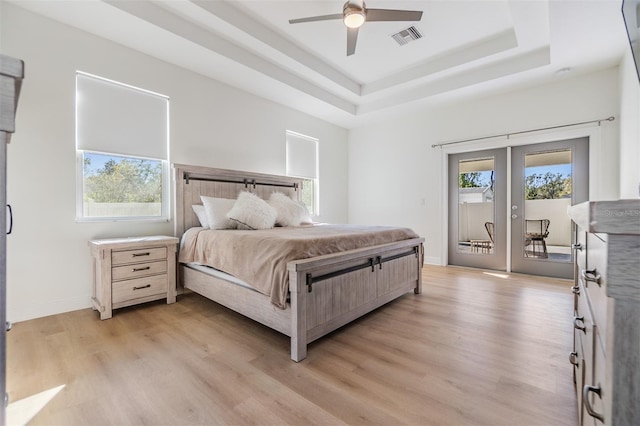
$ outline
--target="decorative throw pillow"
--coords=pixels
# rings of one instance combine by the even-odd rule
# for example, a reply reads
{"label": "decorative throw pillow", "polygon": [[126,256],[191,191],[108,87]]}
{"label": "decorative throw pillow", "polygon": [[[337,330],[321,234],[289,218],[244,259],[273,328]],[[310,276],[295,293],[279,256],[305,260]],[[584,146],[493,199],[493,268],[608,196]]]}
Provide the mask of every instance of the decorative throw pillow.
{"label": "decorative throw pillow", "polygon": [[300,223],[303,224],[312,224],[313,222],[311,215],[306,205],[301,201],[300,201],[295,202],[299,205],[301,213],[300,219]]}
{"label": "decorative throw pillow", "polygon": [[198,219],[201,225],[204,229],[208,229],[209,227],[207,219],[207,217],[205,209],[203,205],[199,205],[193,204],[192,208]]}
{"label": "decorative throw pillow", "polygon": [[274,227],[277,215],[277,211],[265,201],[256,195],[249,192],[243,191],[239,195],[232,209],[227,213],[227,217],[235,222],[239,229],[249,229],[253,230],[260,229],[269,229]]}
{"label": "decorative throw pillow", "polygon": [[280,192],[275,192],[270,195],[268,203],[275,209],[277,213],[276,224],[283,227],[290,226],[299,226],[304,212],[302,208],[298,202],[293,200],[285,194]]}
{"label": "decorative throw pillow", "polygon": [[233,199],[219,198],[204,196],[200,196],[206,213],[207,222],[210,229],[235,229],[235,222],[230,220],[227,216],[227,214],[233,207],[236,201]]}

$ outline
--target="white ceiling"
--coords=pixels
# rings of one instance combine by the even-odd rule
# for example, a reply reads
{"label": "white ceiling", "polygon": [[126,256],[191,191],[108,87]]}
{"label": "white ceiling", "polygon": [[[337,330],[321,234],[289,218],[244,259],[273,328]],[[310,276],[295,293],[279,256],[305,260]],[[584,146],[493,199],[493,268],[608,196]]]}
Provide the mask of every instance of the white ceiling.
{"label": "white ceiling", "polygon": [[[439,102],[527,87],[616,65],[628,47],[621,12],[621,0],[367,0],[367,7],[424,11],[420,22],[368,22],[360,29],[355,56],[346,56],[346,26],[338,20],[289,25],[288,19],[342,12],[343,0],[104,0],[65,1],[61,0],[6,0],[21,7],[125,45],[171,63],[178,65],[347,128],[357,127],[380,117],[403,112],[419,104]],[[400,47],[390,35],[414,24],[424,37]],[[568,67],[571,73],[558,73]]]}

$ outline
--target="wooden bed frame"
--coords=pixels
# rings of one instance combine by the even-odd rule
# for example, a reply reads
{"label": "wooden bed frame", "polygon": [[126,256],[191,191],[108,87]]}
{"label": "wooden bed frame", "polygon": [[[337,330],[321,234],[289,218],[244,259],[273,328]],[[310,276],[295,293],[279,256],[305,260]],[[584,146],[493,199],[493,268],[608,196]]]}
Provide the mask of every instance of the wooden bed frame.
{"label": "wooden bed frame", "polygon": [[[289,274],[290,300],[286,309],[280,309],[271,304],[268,296],[190,268],[183,264],[179,264],[179,286],[191,290],[280,332],[291,338],[291,359],[297,362],[305,358],[307,353],[307,344],[383,305],[409,292],[421,293],[421,270],[423,263],[423,238],[415,238],[398,242],[289,262],[288,267]],[[180,237],[188,228],[200,225],[192,208],[192,204],[201,204],[200,195],[224,198],[236,198],[241,191],[249,190],[262,198],[268,198],[272,192],[282,192],[299,201],[303,181],[297,178],[174,164],[176,195],[175,236]]]}

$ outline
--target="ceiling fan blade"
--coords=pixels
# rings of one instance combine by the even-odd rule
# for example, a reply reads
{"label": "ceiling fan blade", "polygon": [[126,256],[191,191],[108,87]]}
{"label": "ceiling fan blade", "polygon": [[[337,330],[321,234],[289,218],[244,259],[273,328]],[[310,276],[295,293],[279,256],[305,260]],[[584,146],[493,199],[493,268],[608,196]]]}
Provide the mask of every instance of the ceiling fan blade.
{"label": "ceiling fan blade", "polygon": [[353,55],[355,52],[356,45],[358,34],[359,28],[347,28],[347,56]]}
{"label": "ceiling fan blade", "polygon": [[291,24],[302,23],[320,21],[339,19],[340,19],[344,18],[342,14],[331,14],[333,15],[328,15],[316,16],[304,18],[293,19],[289,20],[290,25]]}
{"label": "ceiling fan blade", "polygon": [[399,10],[385,9],[366,9],[366,21],[420,21],[423,13],[422,11]]}

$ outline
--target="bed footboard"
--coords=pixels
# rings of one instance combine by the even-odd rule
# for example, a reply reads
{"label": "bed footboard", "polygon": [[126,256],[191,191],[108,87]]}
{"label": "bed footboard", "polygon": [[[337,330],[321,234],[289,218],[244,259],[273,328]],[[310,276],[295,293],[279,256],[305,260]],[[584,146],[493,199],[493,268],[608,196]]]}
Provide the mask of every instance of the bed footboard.
{"label": "bed footboard", "polygon": [[307,344],[408,292],[421,293],[421,271],[423,263],[423,238],[415,238],[394,243],[337,254],[290,262],[288,266],[289,276],[291,315],[291,360],[300,361],[307,356]]}

